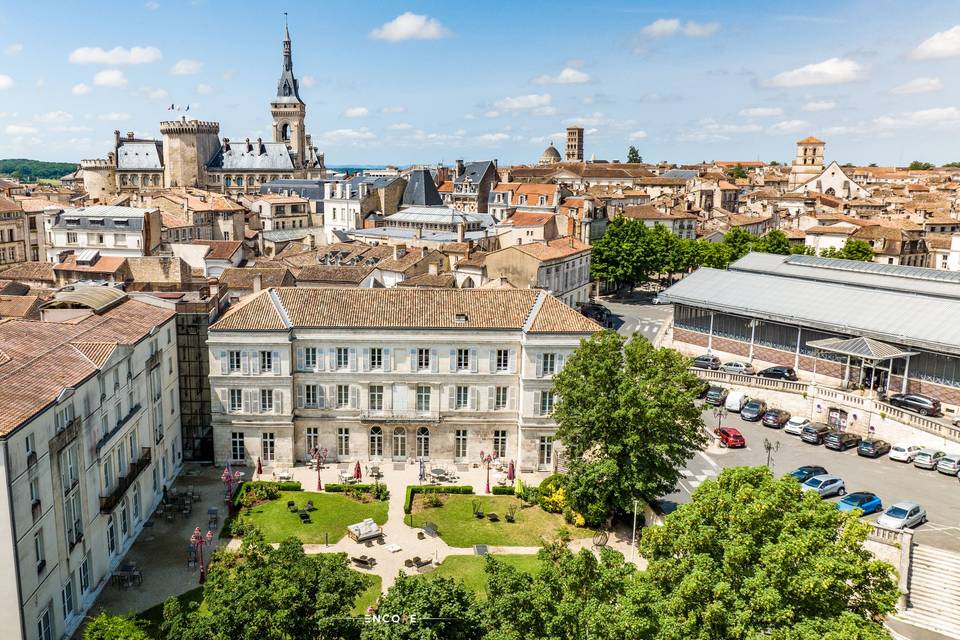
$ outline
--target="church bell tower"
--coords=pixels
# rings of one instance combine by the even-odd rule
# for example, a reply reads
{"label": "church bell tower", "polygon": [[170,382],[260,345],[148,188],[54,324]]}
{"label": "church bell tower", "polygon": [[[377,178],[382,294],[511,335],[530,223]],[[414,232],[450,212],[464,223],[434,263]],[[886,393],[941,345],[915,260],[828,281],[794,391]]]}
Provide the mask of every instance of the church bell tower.
{"label": "church bell tower", "polygon": [[304,121],[305,117],[305,104],[300,97],[298,82],[293,73],[291,40],[285,19],[285,33],[283,43],[283,58],[282,71],[278,84],[276,97],[271,103],[271,113],[273,120],[273,141],[286,144],[291,150],[297,168],[303,167],[308,154]]}

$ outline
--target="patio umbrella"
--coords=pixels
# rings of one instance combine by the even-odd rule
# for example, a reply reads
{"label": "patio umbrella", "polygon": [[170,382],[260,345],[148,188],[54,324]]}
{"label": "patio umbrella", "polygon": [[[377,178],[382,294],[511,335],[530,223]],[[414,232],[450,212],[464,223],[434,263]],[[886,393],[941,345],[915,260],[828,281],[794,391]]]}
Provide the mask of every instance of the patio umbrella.
{"label": "patio umbrella", "polygon": [[361,469],[359,461],[357,461],[354,468],[353,477],[358,480],[361,479]]}
{"label": "patio umbrella", "polygon": [[515,465],[513,460],[511,460],[508,465],[507,478],[509,481],[513,481],[515,478]]}
{"label": "patio umbrella", "polygon": [[263,471],[261,458],[258,455],[257,461],[256,472],[258,476],[262,475]]}
{"label": "patio umbrella", "polygon": [[425,463],[423,459],[420,459],[419,464],[419,480],[421,483],[425,481]]}

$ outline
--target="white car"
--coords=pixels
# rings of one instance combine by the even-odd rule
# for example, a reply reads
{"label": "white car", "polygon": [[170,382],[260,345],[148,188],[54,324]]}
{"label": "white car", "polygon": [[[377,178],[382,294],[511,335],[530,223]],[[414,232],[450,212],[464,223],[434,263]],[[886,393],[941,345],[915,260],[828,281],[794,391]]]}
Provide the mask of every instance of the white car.
{"label": "white car", "polygon": [[917,503],[912,501],[901,501],[892,505],[880,516],[875,521],[877,525],[889,529],[898,530],[913,527],[924,523],[928,520],[925,509]]}
{"label": "white car", "polygon": [[892,446],[889,455],[890,460],[908,463],[912,463],[918,454],[923,448],[919,446],[899,443]]}
{"label": "white car", "polygon": [[783,429],[784,433],[799,436],[805,427],[810,425],[811,421],[807,418],[798,416],[792,416],[785,425]]}
{"label": "white car", "polygon": [[748,375],[755,375],[756,372],[754,368],[750,363],[739,361],[731,361],[721,365],[720,370],[728,373]]}

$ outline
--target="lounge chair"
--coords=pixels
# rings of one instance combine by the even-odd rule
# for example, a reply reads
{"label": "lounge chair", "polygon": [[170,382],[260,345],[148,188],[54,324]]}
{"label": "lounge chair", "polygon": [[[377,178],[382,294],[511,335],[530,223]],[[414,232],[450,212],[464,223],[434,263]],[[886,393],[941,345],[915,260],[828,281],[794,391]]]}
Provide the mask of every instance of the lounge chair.
{"label": "lounge chair", "polygon": [[350,525],[346,528],[349,537],[356,542],[363,542],[379,538],[382,534],[382,529],[377,525],[373,519],[367,518],[363,522]]}
{"label": "lounge chair", "polygon": [[292,512],[296,512],[297,510],[295,503],[293,500],[291,500],[287,502],[287,509]]}
{"label": "lounge chair", "polygon": [[311,522],[311,520],[309,514],[305,511],[300,511],[299,516],[301,523],[306,524]]}
{"label": "lounge chair", "polygon": [[423,568],[432,564],[432,559],[428,558],[424,560],[417,558],[415,560],[415,565],[417,569]]}
{"label": "lounge chair", "polygon": [[499,518],[497,514],[492,512],[488,514],[487,515],[487,519],[491,522],[498,522]]}
{"label": "lounge chair", "polygon": [[317,509],[314,505],[312,500],[308,500],[306,504],[306,510],[309,511],[313,511]]}
{"label": "lounge chair", "polygon": [[426,522],[423,526],[424,533],[432,537],[436,537],[438,533],[438,529],[436,524],[431,522]]}
{"label": "lounge chair", "polygon": [[374,558],[369,557],[365,555],[358,557],[351,557],[351,561],[357,565],[364,568],[372,568],[376,562]]}

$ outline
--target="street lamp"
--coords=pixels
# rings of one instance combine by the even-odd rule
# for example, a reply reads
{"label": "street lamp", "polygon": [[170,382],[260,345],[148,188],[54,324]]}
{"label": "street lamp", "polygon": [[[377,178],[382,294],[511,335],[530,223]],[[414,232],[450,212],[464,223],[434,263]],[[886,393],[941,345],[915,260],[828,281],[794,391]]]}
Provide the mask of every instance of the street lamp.
{"label": "street lamp", "polygon": [[765,438],[764,439],[763,445],[767,455],[766,465],[769,470],[771,468],[772,456],[773,453],[779,450],[780,446],[780,442],[779,440],[772,444],[769,439]]}
{"label": "street lamp", "polygon": [[491,494],[490,483],[490,465],[493,459],[489,453],[485,455],[482,450],[480,453],[480,458],[481,464],[484,464],[486,468],[486,494]]}
{"label": "street lamp", "polygon": [[321,469],[328,455],[328,450],[326,447],[322,448],[315,447],[310,450],[310,453],[314,460],[317,472],[317,490],[318,492],[322,490],[321,481]]}
{"label": "street lamp", "polygon": [[717,419],[717,430],[722,426],[721,423],[726,416],[728,412],[726,408],[722,404],[714,407],[714,414]]}
{"label": "street lamp", "polygon": [[190,539],[191,544],[196,548],[200,568],[199,583],[202,584],[205,582],[205,565],[203,557],[203,547],[207,544],[211,544],[214,536],[212,530],[208,530],[205,536],[201,533],[199,525],[195,529]]}

